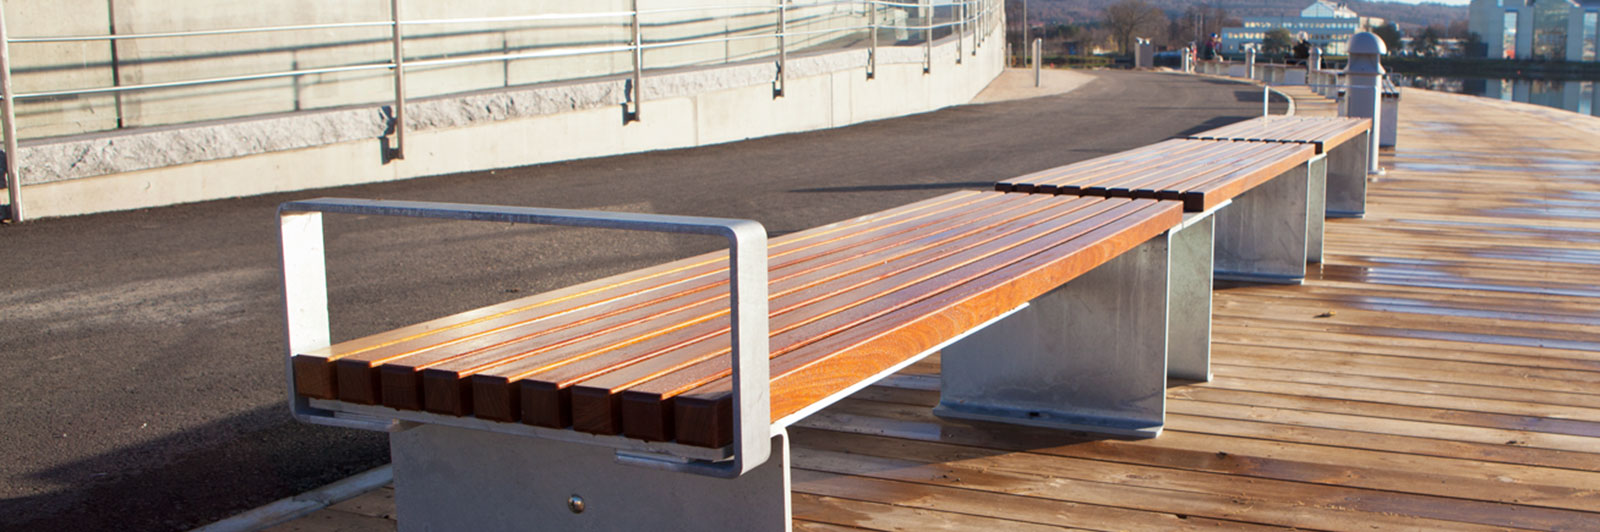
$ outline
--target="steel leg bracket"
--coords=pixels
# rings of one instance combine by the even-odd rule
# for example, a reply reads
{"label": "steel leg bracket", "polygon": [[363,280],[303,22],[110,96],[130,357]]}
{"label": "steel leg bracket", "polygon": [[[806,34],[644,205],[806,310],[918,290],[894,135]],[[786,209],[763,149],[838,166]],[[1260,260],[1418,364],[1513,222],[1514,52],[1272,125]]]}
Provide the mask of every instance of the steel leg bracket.
{"label": "steel leg bracket", "polygon": [[1216,213],[1215,278],[1222,279],[1285,284],[1300,284],[1305,276],[1309,243],[1308,210],[1313,199],[1310,193],[1310,164],[1302,164],[1235,198],[1232,204]]}
{"label": "steel leg bracket", "polygon": [[619,463],[612,448],[429,424],[390,434],[397,516],[401,531],[454,530],[716,530],[788,531],[791,521],[789,451],[786,434],[780,432],[771,438],[771,457],[736,479],[725,479],[642,468]]}
{"label": "steel leg bracket", "polygon": [[1368,132],[1351,139],[1327,151],[1327,217],[1336,218],[1362,218],[1365,210],[1369,147]]}
{"label": "steel leg bracket", "polygon": [[1169,236],[1164,233],[1031,302],[1029,307],[943,350],[941,400],[934,413],[942,417],[971,419],[1138,437],[1155,437],[1162,429],[1164,417],[1168,330]]}

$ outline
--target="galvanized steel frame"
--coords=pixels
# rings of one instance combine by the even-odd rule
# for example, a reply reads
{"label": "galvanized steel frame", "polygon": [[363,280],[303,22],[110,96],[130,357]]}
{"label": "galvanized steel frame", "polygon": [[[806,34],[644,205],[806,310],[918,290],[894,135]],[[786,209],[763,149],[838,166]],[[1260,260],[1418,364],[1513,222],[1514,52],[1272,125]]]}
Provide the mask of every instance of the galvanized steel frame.
{"label": "galvanized steel frame", "polygon": [[287,335],[285,362],[291,413],[301,421],[326,425],[392,431],[403,428],[399,421],[374,417],[372,412],[342,412],[317,406],[295,393],[291,356],[331,345],[322,218],[322,213],[333,213],[501,222],[722,236],[728,240],[731,293],[734,441],[729,460],[713,461],[677,456],[672,448],[640,442],[637,452],[618,453],[618,461],[634,465],[727,478],[736,477],[766,461],[771,451],[766,232],[760,224],[751,220],[426,202],[326,198],[284,203],[279,209]]}

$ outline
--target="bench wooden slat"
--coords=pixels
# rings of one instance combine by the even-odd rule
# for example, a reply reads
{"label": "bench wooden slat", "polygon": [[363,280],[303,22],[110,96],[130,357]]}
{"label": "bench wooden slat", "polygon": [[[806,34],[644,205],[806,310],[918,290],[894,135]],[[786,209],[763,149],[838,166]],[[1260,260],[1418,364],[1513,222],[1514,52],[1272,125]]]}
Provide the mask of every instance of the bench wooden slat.
{"label": "bench wooden slat", "polygon": [[[610,335],[613,346],[591,352],[575,351],[538,359],[516,360],[480,373],[471,380],[476,414],[488,419],[510,420],[519,417],[532,424],[566,427],[566,416],[555,404],[566,402],[564,389],[570,382],[540,382],[549,372],[578,373],[577,377],[587,377],[591,373],[620,369],[657,355],[682,343],[714,339],[726,344],[726,300],[725,296],[700,304],[698,318],[704,320],[685,330],[688,338],[681,342],[661,342],[650,340],[629,345],[621,344],[637,334]],[[872,266],[892,263],[928,249],[946,246],[971,233],[1007,222],[1012,211],[1022,214],[1043,208],[1039,201],[1010,201],[1010,206],[1003,208],[992,206],[971,212],[972,218],[956,218],[948,225],[934,225],[916,239],[888,243],[869,253],[843,252],[836,254],[835,261],[813,270],[771,281],[771,310],[775,316],[772,327],[779,327],[785,313],[797,306],[797,296],[832,284],[843,286],[868,282],[877,276]],[[679,327],[673,323],[641,323],[640,329]],[[517,381],[532,380],[533,390],[524,384],[519,392]],[[555,392],[561,396],[542,396],[547,401],[540,405],[541,392]],[[461,382],[453,376],[444,380]],[[555,360],[563,361],[558,365],[548,363]],[[546,390],[540,383],[554,388]]]}
{"label": "bench wooden slat", "polygon": [[1161,179],[1173,174],[1182,174],[1199,171],[1214,167],[1236,152],[1247,151],[1235,146],[1221,147],[1179,140],[1138,149],[1149,152],[1157,160],[1142,164],[1123,166],[1123,170],[1113,180],[1093,176],[1086,178],[1079,172],[1067,169],[1054,179],[1041,184],[1037,189],[1043,193],[1101,196],[1108,196],[1113,189],[1127,189],[1129,184]]}
{"label": "bench wooden slat", "polygon": [[[1067,223],[1104,209],[1095,201],[1066,201],[1045,197],[1050,207],[1001,226],[985,229],[945,249],[932,249],[916,258],[881,272],[881,276],[841,291],[820,289],[798,297],[811,299],[775,315],[769,326],[773,334],[769,354],[775,355],[829,331],[851,325],[892,308],[895,300],[907,293],[925,291],[945,273],[1012,248],[1025,245],[1046,234],[1056,225]],[[612,415],[618,412],[620,398],[617,393],[638,388],[643,393],[670,395],[716,377],[714,368],[708,373],[704,366],[708,361],[719,360],[727,367],[725,336],[714,342],[704,342],[620,371],[609,373],[574,385],[572,389],[573,429],[582,431],[608,434],[623,430],[626,425]],[[629,432],[629,436],[667,440],[671,435]],[[1037,200],[1041,197],[1012,196],[1012,201]],[[657,428],[670,431],[671,424],[656,423]]]}
{"label": "bench wooden slat", "polygon": [[[1157,178],[1164,174],[1176,172],[1190,172],[1209,167],[1232,150],[1217,150],[1207,146],[1197,146],[1189,142],[1179,142],[1168,147],[1154,146],[1149,148],[1150,156],[1156,160],[1140,164],[1115,163],[1120,171],[1113,175],[1094,175],[1086,176],[1078,172],[1066,171],[1054,179],[1040,184],[1036,189],[1042,193],[1099,196],[1111,197],[1114,190],[1125,188],[1128,183]],[[1119,197],[1131,197],[1125,194]]]}
{"label": "bench wooden slat", "polygon": [[[1127,206],[1099,216],[1108,223],[1085,222],[1082,233],[1074,227],[1074,237],[1017,261],[1009,261],[990,274],[915,303],[876,321],[874,327],[861,327],[824,339],[773,361],[772,414],[774,422],[853,384],[866,375],[872,375],[914,354],[930,349],[947,339],[1045,293],[1178,224],[1183,216],[1178,205],[1150,200],[1106,200],[1127,202]],[[731,441],[731,380],[724,379],[679,397],[675,403],[679,443],[719,447]]]}
{"label": "bench wooden slat", "polygon": [[[1119,182],[1097,187],[1078,187],[1074,194],[1114,197],[1135,197],[1154,198],[1158,190],[1166,190],[1186,180],[1190,176],[1207,174],[1226,170],[1251,156],[1251,151],[1242,147],[1226,149],[1196,150],[1199,156],[1186,160],[1164,164],[1136,171],[1132,176]],[[1062,194],[1067,192],[1058,187]]]}
{"label": "bench wooden slat", "polygon": [[[395,360],[425,350],[463,341],[522,323],[528,323],[553,315],[602,304],[621,298],[726,270],[726,253],[701,255],[442,318],[416,325],[336,344],[328,348],[308,352],[294,358],[297,392],[308,397],[345,400],[367,404],[377,403],[378,374],[366,371],[384,361]],[[803,249],[834,234],[848,234],[853,228],[889,219],[914,218],[953,204],[977,200],[981,197],[972,193],[960,193],[940,197],[860,218],[820,227],[774,239],[771,247],[779,254]],[[335,362],[341,360],[352,369],[364,372],[346,376],[350,388],[341,395],[335,375]]]}
{"label": "bench wooden slat", "polygon": [[[773,282],[770,307],[772,333],[780,332],[790,320],[786,315],[795,309],[818,298],[817,293],[837,293],[849,286],[863,284],[886,275],[886,264],[916,264],[918,255],[929,256],[949,253],[952,249],[962,246],[961,241],[986,229],[1014,221],[1017,217],[1046,208],[1045,201],[1024,202],[1010,201],[1016,208],[996,208],[966,217],[952,218],[945,227],[933,227],[911,240],[886,244],[882,249],[865,254],[851,254],[839,257],[836,262],[808,273],[799,283],[784,284]],[[534,425],[566,427],[572,422],[566,417],[570,407],[570,385],[666,353],[662,350],[641,346],[613,352],[557,367],[523,371],[519,368],[509,368],[473,379],[473,389],[491,388],[485,394],[505,401],[507,393],[503,387],[518,386],[521,391],[510,395],[520,396],[522,421]],[[719,319],[716,330],[709,331],[713,338],[723,338],[727,333],[725,320]],[[725,340],[710,342],[722,351],[727,348]]]}
{"label": "bench wooden slat", "polygon": [[[1192,212],[1203,211],[1232,198],[1276,175],[1307,161],[1316,153],[1310,144],[1258,143],[1178,139],[1134,150],[1143,152],[1146,160],[1152,154],[1175,154],[1169,157],[1139,164],[1130,171],[1112,173],[1105,169],[1122,164],[1116,156],[1089,160],[1039,174],[1051,176],[1049,180],[1030,186],[1039,193],[1111,197],[1155,198],[1183,201],[1185,210]],[[1104,176],[1114,176],[1116,180],[1106,180]],[[1014,181],[1014,188],[1021,188],[1020,184]]]}
{"label": "bench wooden slat", "polygon": [[[925,284],[885,293],[878,298],[792,332],[775,336],[771,355],[777,358],[833,335],[860,326],[873,329],[883,326],[878,319],[889,313],[959,285],[971,282],[998,268],[1047,249],[1125,211],[1128,200],[1103,200],[1065,216],[1057,218],[1023,233],[1007,237],[1007,242],[988,253],[969,257],[927,280]],[[731,367],[726,357],[712,357],[686,370],[657,377],[624,391],[621,397],[624,433],[632,437],[647,439],[672,439],[672,398],[728,375]],[[903,353],[908,358],[917,352]]]}
{"label": "bench wooden slat", "polygon": [[1257,161],[1230,174],[1203,182],[1197,182],[1174,188],[1175,193],[1162,192],[1161,199],[1178,199],[1184,202],[1185,210],[1196,212],[1208,210],[1226,200],[1237,196],[1307,161],[1312,157],[1314,149],[1306,145],[1283,144],[1274,146]]}
{"label": "bench wooden slat", "polygon": [[1370,119],[1342,117],[1262,117],[1232,124],[1190,136],[1190,139],[1262,142],[1288,142],[1313,144],[1319,154],[1351,139],[1370,129]]}
{"label": "bench wooden slat", "polygon": [[1133,170],[1145,164],[1154,163],[1161,159],[1179,154],[1190,149],[1197,149],[1201,146],[1169,140],[1143,148],[1126,151],[1072,164],[1036,172],[997,183],[996,190],[1003,192],[1035,193],[1041,191],[1035,188],[1040,185],[1054,183],[1063,175],[1076,174],[1087,180],[1098,179],[1110,179]]}
{"label": "bench wooden slat", "polygon": [[[529,335],[513,339],[491,349],[464,352],[447,357],[424,357],[422,366],[406,362],[390,362],[382,366],[383,375],[411,383],[420,381],[425,409],[429,411],[463,416],[473,411],[474,394],[463,380],[480,372],[515,364],[536,369],[574,361],[611,349],[618,335],[644,341],[654,335],[671,333],[679,328],[708,320],[727,301],[725,272],[718,272],[705,279],[710,289],[701,291],[699,285],[678,287],[643,306],[626,312],[620,307],[603,319],[586,324],[580,335],[564,334],[532,341],[542,327],[523,327]],[[926,220],[880,227],[870,231],[865,231],[774,260],[769,273],[778,287],[793,283],[792,278],[810,272],[812,262],[865,246],[875,246],[906,232],[941,226],[962,213],[985,213],[992,201],[982,200],[935,212],[939,215]],[[505,420],[508,412],[489,410],[486,418]],[[407,408],[391,403],[386,386],[385,405]]]}

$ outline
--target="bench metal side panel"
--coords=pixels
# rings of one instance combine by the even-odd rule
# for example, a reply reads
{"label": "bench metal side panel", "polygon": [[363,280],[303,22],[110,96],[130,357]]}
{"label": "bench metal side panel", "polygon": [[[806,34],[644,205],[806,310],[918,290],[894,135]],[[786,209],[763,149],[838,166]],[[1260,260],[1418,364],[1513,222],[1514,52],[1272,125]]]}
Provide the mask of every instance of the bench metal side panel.
{"label": "bench metal side panel", "polygon": [[1359,218],[1365,215],[1367,176],[1369,163],[1370,131],[1365,131],[1350,141],[1343,143],[1328,151],[1327,172],[1327,216],[1337,218]]}
{"label": "bench metal side panel", "polygon": [[1168,235],[1162,234],[1029,303],[1029,307],[943,350],[941,400],[934,413],[942,417],[983,420],[1136,437],[1156,437],[1163,427],[1167,370]]}
{"label": "bench metal side panel", "polygon": [[1222,279],[1299,285],[1305,277],[1308,245],[1308,209],[1311,198],[1309,190],[1309,164],[1302,164],[1235,198],[1232,204],[1216,213],[1215,279]]}

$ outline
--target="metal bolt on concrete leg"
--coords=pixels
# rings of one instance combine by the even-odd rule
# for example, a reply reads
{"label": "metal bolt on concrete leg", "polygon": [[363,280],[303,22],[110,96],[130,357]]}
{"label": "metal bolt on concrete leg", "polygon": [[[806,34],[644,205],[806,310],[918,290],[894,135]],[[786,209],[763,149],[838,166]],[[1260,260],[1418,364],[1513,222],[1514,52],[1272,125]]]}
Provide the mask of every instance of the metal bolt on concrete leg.
{"label": "metal bolt on concrete leg", "polygon": [[586,508],[585,503],[581,496],[574,494],[567,500],[567,506],[570,511],[575,514],[580,514],[584,512]]}

